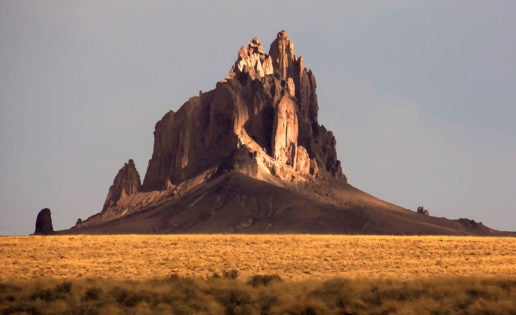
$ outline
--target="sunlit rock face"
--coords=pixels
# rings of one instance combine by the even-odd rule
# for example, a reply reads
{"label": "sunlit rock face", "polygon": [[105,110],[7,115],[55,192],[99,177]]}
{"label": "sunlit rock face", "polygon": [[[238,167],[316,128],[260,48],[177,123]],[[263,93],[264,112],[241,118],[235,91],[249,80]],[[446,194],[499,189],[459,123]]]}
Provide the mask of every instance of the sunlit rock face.
{"label": "sunlit rock face", "polygon": [[110,207],[116,206],[119,201],[124,199],[131,195],[136,193],[140,191],[141,185],[140,176],[132,159],[130,159],[119,171],[115,177],[114,181],[112,185],[109,189],[103,208],[105,210]]}
{"label": "sunlit rock face", "polygon": [[285,95],[276,107],[275,112],[273,126],[272,150],[273,156],[278,162],[286,164],[295,167],[295,164],[297,155],[298,129],[297,107],[294,101],[289,97]]}
{"label": "sunlit rock face", "polygon": [[[174,186],[211,168],[216,169],[222,162],[226,167],[242,144],[257,164],[263,164],[274,175],[279,170],[289,166],[292,171],[304,175],[312,175],[329,176],[346,180],[336,155],[335,140],[333,134],[318,123],[317,116],[318,108],[315,79],[312,73],[304,67],[303,58],[294,55],[294,44],[285,31],[280,31],[270,46],[269,53],[265,53],[260,40],[255,37],[238,50],[237,58],[227,77],[217,84],[215,89],[191,98],[176,112],[169,111],[156,125],[154,135],[155,139],[153,154],[148,166],[143,185],[143,191],[162,190]],[[261,156],[264,151],[267,157]]]}
{"label": "sunlit rock face", "polygon": [[273,42],[270,47],[269,55],[271,56],[275,75],[278,78],[285,81],[292,76],[295,70],[296,64],[296,57],[294,53],[294,46],[293,41],[288,38],[287,32],[283,30],[277,34],[277,38]]}
{"label": "sunlit rock face", "polygon": [[239,73],[246,73],[253,79],[261,78],[267,75],[273,74],[272,59],[265,54],[259,38],[255,37],[250,42],[249,40],[247,47],[243,46],[239,49],[238,57],[231,70],[229,76],[225,79],[230,79]]}

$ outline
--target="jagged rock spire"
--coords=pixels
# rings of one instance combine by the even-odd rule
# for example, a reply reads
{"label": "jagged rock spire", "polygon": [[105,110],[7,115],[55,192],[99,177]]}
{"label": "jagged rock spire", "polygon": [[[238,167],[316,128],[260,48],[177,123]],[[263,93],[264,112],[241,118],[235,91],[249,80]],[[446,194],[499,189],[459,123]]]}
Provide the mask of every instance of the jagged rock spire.
{"label": "jagged rock spire", "polygon": [[253,79],[263,78],[264,76],[274,74],[277,78],[286,82],[290,78],[291,89],[293,86],[293,79],[297,65],[297,61],[294,52],[294,46],[293,41],[289,39],[286,31],[282,30],[277,36],[270,46],[269,55],[264,52],[260,39],[256,37],[249,41],[247,46],[242,46],[239,50],[237,59],[235,63],[232,67],[228,76],[222,82],[226,82],[240,73],[244,73],[249,75]]}
{"label": "jagged rock spire", "polygon": [[261,78],[267,75],[273,74],[272,60],[264,51],[261,43],[258,37],[255,37],[249,41],[247,47],[243,46],[239,49],[237,60],[232,67],[228,76],[222,82],[226,82],[240,73],[247,73],[252,79]]}
{"label": "jagged rock spire", "polygon": [[281,30],[277,35],[276,39],[272,43],[269,51],[269,55],[272,59],[272,63],[274,70],[274,74],[281,80],[287,81],[289,77],[293,77],[295,66],[296,58],[294,52],[294,45],[292,40],[288,38],[288,34],[285,30]]}
{"label": "jagged rock spire", "polygon": [[128,196],[133,194],[139,192],[141,188],[141,183],[140,176],[135,166],[134,160],[130,159],[118,172],[114,180],[113,184],[110,188],[103,207],[103,211],[110,207],[115,206],[119,200],[123,199]]}
{"label": "jagged rock spire", "polygon": [[[142,186],[143,191],[163,190],[224,164],[227,169],[232,163],[245,169],[260,172],[260,166],[269,169],[264,171],[285,181],[292,177],[283,171],[312,176],[319,174],[344,179],[336,153],[334,135],[318,124],[317,117],[318,108],[315,79],[311,71],[306,70],[302,57],[295,57],[293,43],[285,31],[280,31],[270,46],[268,55],[264,51],[261,42],[256,36],[239,49],[237,58],[226,78],[217,84],[215,89],[190,98],[177,112],[169,112],[156,124],[154,149]],[[249,163],[255,166],[242,166],[245,150],[249,151]]]}

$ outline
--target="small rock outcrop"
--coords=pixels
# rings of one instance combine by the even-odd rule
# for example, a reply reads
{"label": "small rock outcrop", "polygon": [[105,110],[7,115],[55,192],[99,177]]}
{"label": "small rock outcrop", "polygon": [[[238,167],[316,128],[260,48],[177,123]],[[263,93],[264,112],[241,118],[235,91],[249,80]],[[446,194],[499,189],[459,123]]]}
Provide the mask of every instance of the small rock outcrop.
{"label": "small rock outcrop", "polygon": [[110,188],[103,207],[103,211],[110,207],[117,205],[118,201],[127,197],[128,196],[138,192],[141,190],[141,183],[140,176],[136,168],[134,161],[131,158],[119,171],[116,176],[114,180],[113,184]]}
{"label": "small rock outcrop", "polygon": [[34,234],[39,235],[49,235],[54,234],[54,231],[52,222],[51,213],[50,209],[46,208],[44,208],[38,213],[35,226],[35,230]]}
{"label": "small rock outcrop", "polygon": [[430,215],[428,209],[426,209],[422,206],[419,206],[417,209],[417,213],[425,216],[429,216]]}

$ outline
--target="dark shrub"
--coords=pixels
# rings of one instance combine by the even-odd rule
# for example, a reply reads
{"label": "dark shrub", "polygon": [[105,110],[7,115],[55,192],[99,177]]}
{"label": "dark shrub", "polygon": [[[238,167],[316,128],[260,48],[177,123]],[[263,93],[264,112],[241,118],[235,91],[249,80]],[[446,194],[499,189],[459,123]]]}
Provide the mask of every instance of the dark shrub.
{"label": "dark shrub", "polygon": [[109,292],[115,299],[118,304],[124,306],[129,307],[133,307],[143,301],[149,303],[155,300],[156,296],[150,292],[143,291],[133,292],[119,287],[115,287]]}
{"label": "dark shrub", "polygon": [[223,271],[223,278],[230,279],[237,279],[239,275],[239,271],[233,269],[228,271]]}
{"label": "dark shrub", "polygon": [[72,283],[70,282],[65,282],[63,283],[58,285],[53,289],[44,289],[35,291],[30,297],[33,300],[40,299],[48,302],[57,300],[58,299],[64,299],[66,298],[66,294],[70,293],[72,288]]}
{"label": "dark shrub", "polygon": [[282,281],[281,277],[278,275],[275,274],[271,275],[256,275],[252,276],[248,283],[249,284],[254,287],[257,287],[261,285],[265,286],[269,285],[272,281]]}
{"label": "dark shrub", "polygon": [[260,308],[261,314],[268,314],[269,310],[274,306],[279,304],[279,300],[277,296],[276,295],[272,295],[266,294],[267,295],[262,295],[258,297],[257,302]]}
{"label": "dark shrub", "polygon": [[12,295],[8,295],[5,297],[5,301],[10,302],[14,302],[16,299],[16,297]]}
{"label": "dark shrub", "polygon": [[69,282],[64,282],[56,286],[55,291],[58,293],[70,293],[72,288],[72,283],[68,281]]}
{"label": "dark shrub", "polygon": [[17,304],[9,306],[8,308],[4,309],[2,313],[3,315],[18,314],[23,314],[38,315],[43,314],[33,306],[28,305],[23,303],[20,304]]}
{"label": "dark shrub", "polygon": [[174,273],[172,274],[170,274],[168,278],[169,281],[172,282],[177,282],[181,280],[180,276],[178,274]]}
{"label": "dark shrub", "polygon": [[99,300],[103,292],[104,291],[100,288],[94,287],[87,289],[83,297],[83,300],[88,301],[90,301]]}
{"label": "dark shrub", "polygon": [[324,302],[329,306],[335,306],[339,308],[343,308],[351,302],[351,297],[350,295],[353,290],[350,284],[350,281],[346,279],[332,279],[326,281],[321,285],[311,292],[309,294],[310,297],[316,298]]}
{"label": "dark shrub", "polygon": [[111,288],[110,295],[114,297],[115,300],[118,304],[123,305],[125,300],[127,299],[129,295],[129,291],[123,288],[117,286],[112,289]]}
{"label": "dark shrub", "polygon": [[17,291],[21,291],[23,289],[19,286],[15,285],[6,283],[1,283],[0,281],[0,293],[9,292]]}
{"label": "dark shrub", "polygon": [[196,310],[189,307],[190,306],[184,305],[178,305],[174,310],[174,315],[188,315],[195,314],[196,312]]}
{"label": "dark shrub", "polygon": [[40,299],[49,302],[49,301],[53,301],[57,299],[57,295],[53,290],[47,289],[42,289],[44,290],[39,290],[35,292],[31,295],[31,299],[33,300]]}
{"label": "dark shrub", "polygon": [[247,311],[247,307],[252,301],[251,296],[246,292],[242,290],[238,289],[230,289],[226,290],[221,290],[216,293],[217,298],[223,306],[227,315],[242,314],[246,314],[250,312]]}
{"label": "dark shrub", "polygon": [[315,308],[313,307],[309,306],[305,308],[305,309],[301,311],[301,315],[316,315],[318,314]]}

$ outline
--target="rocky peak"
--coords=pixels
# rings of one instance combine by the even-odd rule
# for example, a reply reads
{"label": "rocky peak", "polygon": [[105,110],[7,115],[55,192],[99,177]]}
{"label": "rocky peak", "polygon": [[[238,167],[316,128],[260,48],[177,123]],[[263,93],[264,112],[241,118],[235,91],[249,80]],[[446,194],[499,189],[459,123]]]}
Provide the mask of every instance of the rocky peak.
{"label": "rocky peak", "polygon": [[236,75],[240,73],[246,73],[253,79],[260,78],[273,73],[272,60],[265,53],[258,37],[255,37],[249,41],[247,47],[243,46],[239,49],[237,60],[233,66],[228,77],[224,81],[231,79]]}
{"label": "rocky peak", "polygon": [[117,205],[118,201],[122,200],[128,196],[138,192],[141,190],[141,185],[140,176],[135,166],[134,160],[130,159],[118,172],[114,180],[113,184],[110,188],[103,207],[103,211],[110,207]]}
{"label": "rocky peak", "polygon": [[294,52],[294,45],[292,40],[288,38],[288,34],[285,30],[281,30],[277,35],[276,39],[272,43],[270,47],[269,54],[272,59],[272,63],[274,70],[274,74],[281,80],[287,81],[288,77],[293,77],[295,66],[296,58]]}
{"label": "rocky peak", "polygon": [[302,57],[296,58],[293,43],[285,31],[280,31],[270,46],[269,54],[265,53],[260,40],[256,36],[239,49],[237,58],[226,78],[217,84],[215,89],[191,98],[176,112],[169,112],[156,124],[154,149],[143,183],[143,191],[165,190],[211,169],[230,169],[250,172],[250,176],[258,176],[257,172],[279,177],[283,181],[296,176],[328,176],[344,179],[336,154],[335,139],[332,133],[318,124],[317,117],[318,108],[315,79],[311,71],[306,71]]}

